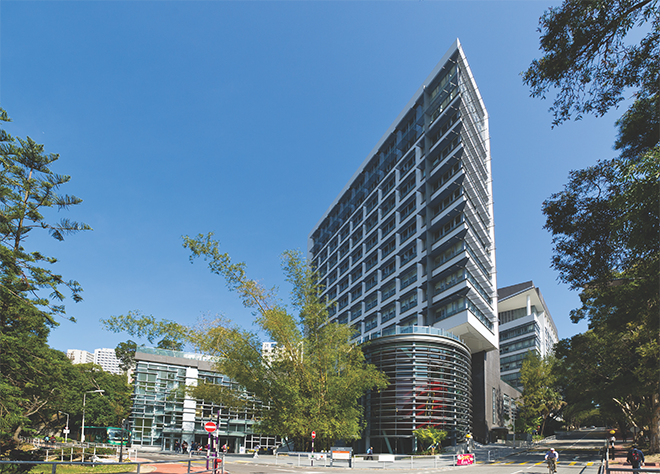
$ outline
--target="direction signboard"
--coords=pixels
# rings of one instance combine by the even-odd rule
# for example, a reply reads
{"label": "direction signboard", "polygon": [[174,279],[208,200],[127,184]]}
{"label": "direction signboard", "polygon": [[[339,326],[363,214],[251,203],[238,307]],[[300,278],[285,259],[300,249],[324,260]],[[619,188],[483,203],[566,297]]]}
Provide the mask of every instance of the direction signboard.
{"label": "direction signboard", "polygon": [[204,428],[207,432],[211,433],[215,431],[216,431],[217,427],[216,423],[211,421],[206,423],[205,422]]}

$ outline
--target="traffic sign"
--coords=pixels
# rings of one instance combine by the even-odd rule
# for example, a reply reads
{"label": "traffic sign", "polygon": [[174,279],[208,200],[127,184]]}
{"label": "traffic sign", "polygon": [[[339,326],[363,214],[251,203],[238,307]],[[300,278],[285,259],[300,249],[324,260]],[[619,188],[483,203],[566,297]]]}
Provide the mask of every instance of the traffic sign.
{"label": "traffic sign", "polygon": [[217,427],[216,423],[211,421],[206,423],[205,422],[204,428],[207,432],[211,433],[215,431],[216,431]]}
{"label": "traffic sign", "polygon": [[316,435],[315,431],[312,431],[311,436],[312,434],[312,439],[315,439]]}

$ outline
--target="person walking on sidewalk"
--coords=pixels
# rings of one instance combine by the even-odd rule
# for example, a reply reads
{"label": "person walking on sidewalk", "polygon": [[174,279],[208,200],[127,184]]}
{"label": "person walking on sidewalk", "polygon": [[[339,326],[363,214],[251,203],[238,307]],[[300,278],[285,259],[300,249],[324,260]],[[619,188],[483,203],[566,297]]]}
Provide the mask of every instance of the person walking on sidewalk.
{"label": "person walking on sidewalk", "polygon": [[627,461],[630,462],[634,470],[638,470],[644,464],[645,460],[643,453],[636,445],[633,445],[627,456]]}

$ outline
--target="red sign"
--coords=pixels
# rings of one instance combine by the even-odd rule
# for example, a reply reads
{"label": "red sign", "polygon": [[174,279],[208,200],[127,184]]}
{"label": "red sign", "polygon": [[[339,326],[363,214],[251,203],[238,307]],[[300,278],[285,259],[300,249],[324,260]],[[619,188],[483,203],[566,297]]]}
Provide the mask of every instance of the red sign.
{"label": "red sign", "polygon": [[207,432],[211,433],[217,430],[217,426],[215,422],[208,422],[206,423],[205,423],[204,427]]}
{"label": "red sign", "polygon": [[456,465],[458,466],[469,465],[474,464],[474,454],[458,454],[457,457],[457,461]]}
{"label": "red sign", "polygon": [[312,431],[311,436],[312,434],[312,439],[315,439],[316,435],[315,431]]}

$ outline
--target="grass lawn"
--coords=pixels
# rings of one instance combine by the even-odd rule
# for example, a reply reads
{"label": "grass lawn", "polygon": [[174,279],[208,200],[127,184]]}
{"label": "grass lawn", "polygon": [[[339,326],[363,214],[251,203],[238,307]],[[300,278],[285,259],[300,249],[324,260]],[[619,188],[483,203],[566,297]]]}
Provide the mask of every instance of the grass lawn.
{"label": "grass lawn", "polygon": [[[83,466],[62,464],[57,466],[56,472],[59,474],[84,474],[88,473],[101,474],[109,474],[131,472],[136,472],[136,465],[131,464],[123,465],[110,465],[98,464],[95,466]],[[30,471],[30,474],[51,474],[51,465],[37,465]]]}

